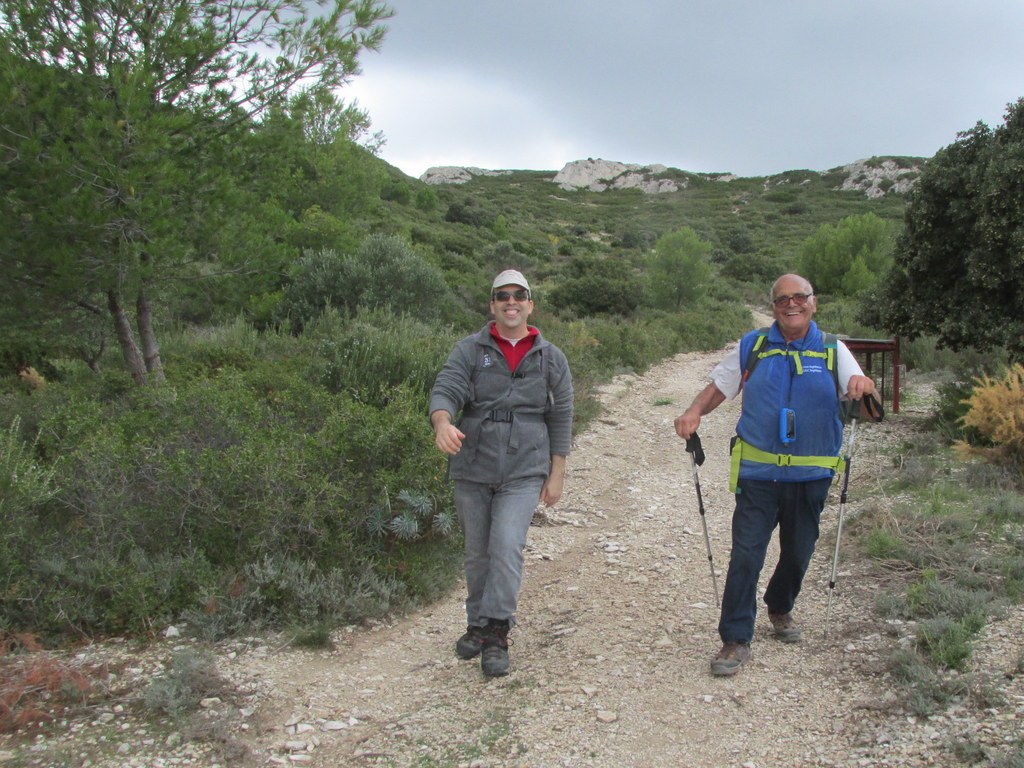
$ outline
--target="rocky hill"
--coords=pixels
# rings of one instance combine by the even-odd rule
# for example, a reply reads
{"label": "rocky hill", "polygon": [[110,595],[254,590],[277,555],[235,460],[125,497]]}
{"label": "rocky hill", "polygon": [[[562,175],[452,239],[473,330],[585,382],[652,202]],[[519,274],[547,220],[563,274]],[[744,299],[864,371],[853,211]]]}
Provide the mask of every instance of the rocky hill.
{"label": "rocky hill", "polygon": [[[659,164],[643,165],[589,158],[567,163],[559,172],[552,172],[550,181],[566,191],[584,189],[597,192],[614,189],[639,189],[648,195],[679,191],[687,186],[687,174],[725,183],[735,181],[738,177],[731,174],[691,174]],[[838,172],[843,181],[835,188],[844,191],[860,191],[870,198],[878,198],[890,193],[902,195],[912,189],[926,160],[922,158],[885,157],[859,160],[838,168],[818,173],[833,175]],[[478,176],[499,176],[513,173],[506,170],[491,170],[473,167],[442,166],[429,168],[419,179],[429,185],[462,184]],[[766,184],[770,183],[772,177],[766,177]]]}

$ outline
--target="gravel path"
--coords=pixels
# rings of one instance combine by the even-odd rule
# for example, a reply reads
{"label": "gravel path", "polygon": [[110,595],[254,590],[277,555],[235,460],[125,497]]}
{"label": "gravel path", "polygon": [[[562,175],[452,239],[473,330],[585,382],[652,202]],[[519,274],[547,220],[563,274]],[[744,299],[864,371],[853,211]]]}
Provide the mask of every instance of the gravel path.
{"label": "gravel path", "polygon": [[[881,622],[871,610],[880,585],[863,564],[841,563],[827,638],[824,626],[838,500],[830,502],[823,520],[823,534],[795,612],[805,627],[804,642],[788,646],[770,639],[766,615],[759,615],[752,662],[734,678],[712,678],[708,662],[718,648],[717,613],[688,453],[671,422],[701,388],[720,353],[678,355],[639,377],[622,377],[604,391],[605,414],[576,439],[563,499],[556,508],[539,513],[530,535],[518,625],[511,634],[512,672],[507,678],[485,679],[476,661],[458,661],[452,648],[465,623],[462,585],[440,602],[395,623],[342,631],[330,651],[299,651],[250,637],[219,649],[219,669],[251,694],[231,738],[246,751],[232,765],[393,766],[491,768],[666,766],[768,768],[786,766],[950,766],[947,739],[968,735],[997,744],[1024,726],[1024,684],[1019,673],[1009,684],[1010,704],[982,719],[957,710],[931,719],[912,718],[894,708],[883,677],[884,658],[910,628]],[[699,472],[720,591],[728,559],[731,498],[727,486],[727,447],[738,413],[738,402],[729,402],[705,419],[699,431],[708,459]],[[857,514],[857,493],[891,462],[889,446],[906,436],[909,420],[898,418],[861,428],[846,512]],[[148,739],[143,727],[132,748],[107,762],[94,755],[82,766],[218,765],[216,754],[163,737]],[[977,655],[1007,672],[1021,656],[1020,609],[987,628]],[[0,742],[0,764],[18,758]],[[770,550],[764,579],[775,564]]]}

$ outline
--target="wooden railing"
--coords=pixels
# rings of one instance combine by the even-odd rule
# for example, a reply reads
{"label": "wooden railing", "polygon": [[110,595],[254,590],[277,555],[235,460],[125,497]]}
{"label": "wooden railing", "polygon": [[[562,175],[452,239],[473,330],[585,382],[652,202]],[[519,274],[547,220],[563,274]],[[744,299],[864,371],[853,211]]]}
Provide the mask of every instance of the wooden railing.
{"label": "wooden railing", "polygon": [[[899,413],[900,391],[900,372],[899,337],[888,339],[841,339],[844,343],[857,358],[865,374],[874,378],[883,401],[888,400],[891,404],[890,409],[892,413]],[[876,357],[879,358],[877,372],[875,367]]]}

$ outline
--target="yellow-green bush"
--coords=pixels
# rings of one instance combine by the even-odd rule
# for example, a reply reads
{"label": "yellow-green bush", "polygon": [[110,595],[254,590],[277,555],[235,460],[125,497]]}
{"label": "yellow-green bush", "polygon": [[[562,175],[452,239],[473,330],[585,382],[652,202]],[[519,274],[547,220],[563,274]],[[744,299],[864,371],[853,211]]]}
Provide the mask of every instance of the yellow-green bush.
{"label": "yellow-green bush", "polygon": [[968,409],[961,419],[965,426],[973,428],[989,444],[984,446],[970,445],[964,442],[956,444],[959,450],[966,455],[980,455],[994,462],[1008,464],[1024,469],[1024,365],[1018,363],[1011,367],[1002,378],[994,378],[986,375],[976,379],[973,391],[965,401]]}

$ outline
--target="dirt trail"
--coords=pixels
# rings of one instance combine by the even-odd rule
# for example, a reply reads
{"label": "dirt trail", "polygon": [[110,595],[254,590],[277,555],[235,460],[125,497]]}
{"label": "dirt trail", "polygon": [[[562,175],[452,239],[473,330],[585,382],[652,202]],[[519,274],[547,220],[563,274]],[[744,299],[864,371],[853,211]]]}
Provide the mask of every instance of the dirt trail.
{"label": "dirt trail", "polygon": [[[476,661],[458,661],[452,647],[464,624],[462,586],[438,603],[392,626],[347,632],[333,652],[271,654],[261,663],[248,656],[237,661],[267,684],[255,747],[266,756],[283,756],[283,725],[312,723],[319,734],[309,757],[318,766],[776,766],[913,764],[914,751],[902,750],[899,764],[875,762],[876,730],[861,714],[875,709],[881,694],[859,668],[878,664],[879,629],[870,617],[873,586],[843,567],[834,597],[830,637],[823,636],[836,502],[826,512],[822,538],[796,611],[806,628],[804,643],[786,646],[769,638],[766,616],[759,615],[752,662],[734,679],[716,679],[709,675],[709,659],[718,648],[717,613],[688,455],[671,422],[703,386],[721,353],[678,355],[638,378],[624,377],[605,390],[605,414],[575,441],[564,498],[556,508],[540,514],[531,532],[518,624],[511,635],[512,672],[506,679],[485,680]],[[727,486],[727,445],[738,414],[738,400],[706,417],[699,432],[708,457],[700,473],[719,587],[725,582],[732,501]],[[872,474],[869,440],[850,487]],[[764,579],[775,563],[770,550]]]}

